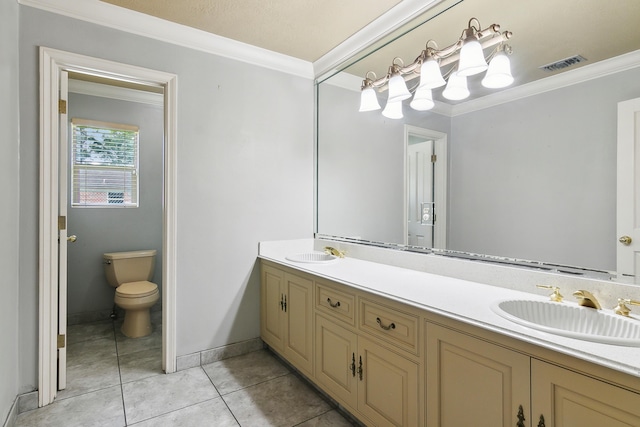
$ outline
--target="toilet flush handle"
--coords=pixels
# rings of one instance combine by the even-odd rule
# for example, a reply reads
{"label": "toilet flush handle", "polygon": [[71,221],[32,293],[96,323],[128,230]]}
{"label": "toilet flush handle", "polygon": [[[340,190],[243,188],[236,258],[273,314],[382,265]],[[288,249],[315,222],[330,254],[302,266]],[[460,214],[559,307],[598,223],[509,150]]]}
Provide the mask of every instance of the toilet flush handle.
{"label": "toilet flush handle", "polygon": [[77,241],[77,237],[76,235],[72,235],[67,237],[67,241],[73,243]]}

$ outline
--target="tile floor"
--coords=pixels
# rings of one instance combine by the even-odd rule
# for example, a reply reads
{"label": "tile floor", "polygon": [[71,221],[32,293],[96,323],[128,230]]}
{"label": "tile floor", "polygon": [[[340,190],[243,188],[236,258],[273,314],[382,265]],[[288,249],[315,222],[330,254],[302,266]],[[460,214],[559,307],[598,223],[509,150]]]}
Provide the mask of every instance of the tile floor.
{"label": "tile floor", "polygon": [[48,426],[106,426],[136,426],[140,427],[171,426],[225,427],[238,426],[260,427],[265,426],[336,427],[353,425],[336,411],[313,389],[267,350],[263,350],[166,375],[161,371],[161,325],[159,312],[153,314],[154,331],[150,336],[137,339],[128,339],[119,330],[121,319],[68,326],[68,387],[59,393],[55,402],[48,406],[19,414],[15,427]]}

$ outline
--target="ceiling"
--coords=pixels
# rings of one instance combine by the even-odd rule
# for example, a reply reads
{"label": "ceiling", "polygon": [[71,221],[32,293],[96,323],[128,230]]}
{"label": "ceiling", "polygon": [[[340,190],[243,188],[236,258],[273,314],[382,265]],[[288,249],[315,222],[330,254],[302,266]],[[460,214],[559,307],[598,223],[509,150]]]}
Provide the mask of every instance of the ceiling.
{"label": "ceiling", "polygon": [[[453,44],[467,25],[471,17],[478,18],[483,29],[495,23],[512,32],[513,36],[509,43],[514,50],[511,56],[512,72],[517,86],[633,51],[640,49],[640,28],[636,21],[640,14],[640,0],[616,0],[612,3],[595,0],[437,0],[432,8],[376,43],[378,47],[417,26],[414,30],[344,70],[362,79],[368,71],[374,71],[379,77],[385,74],[394,57],[401,57],[406,64],[412,62],[420,53],[429,39],[434,39],[440,48]],[[331,51],[378,18],[392,15],[395,7],[413,0],[379,0],[366,2],[366,8],[361,0],[210,0],[100,0],[107,3],[204,31],[220,36],[313,63]],[[552,73],[538,67],[576,55],[582,55],[587,61]],[[485,88],[481,88],[473,94],[477,98],[489,93]]]}
{"label": "ceiling", "polygon": [[315,61],[396,5],[402,0],[379,0],[364,2],[360,0],[182,0],[101,0],[104,2],[119,6],[262,48],[311,62]]}

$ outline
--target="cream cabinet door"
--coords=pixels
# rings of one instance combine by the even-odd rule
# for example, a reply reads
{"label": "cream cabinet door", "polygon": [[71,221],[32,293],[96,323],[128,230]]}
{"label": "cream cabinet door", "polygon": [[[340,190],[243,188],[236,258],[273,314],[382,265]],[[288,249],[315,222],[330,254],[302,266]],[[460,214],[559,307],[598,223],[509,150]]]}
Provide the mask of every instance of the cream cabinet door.
{"label": "cream cabinet door", "polygon": [[420,415],[419,370],[417,364],[361,336],[358,339],[357,367],[358,377],[358,410],[373,422],[374,426],[419,426]]}
{"label": "cream cabinet door", "polygon": [[313,281],[290,273],[285,273],[285,304],[284,309],[286,326],[285,330],[284,353],[292,364],[307,374],[311,375],[313,371]]}
{"label": "cream cabinet door", "polygon": [[263,340],[274,349],[282,352],[284,339],[284,272],[268,265],[262,264],[261,267],[261,335]]}
{"label": "cream cabinet door", "polygon": [[532,390],[532,411],[534,418],[530,425],[544,427],[635,427],[640,426],[640,394],[635,393],[574,372],[543,362],[533,359],[531,366]]}
{"label": "cream cabinet door", "polygon": [[[530,419],[529,403],[530,399],[530,357],[437,325],[427,323],[426,334],[427,427],[459,427],[463,426],[486,427],[515,427],[518,422]],[[524,425],[529,426],[528,420]]]}
{"label": "cream cabinet door", "polygon": [[332,397],[353,409],[357,407],[357,338],[356,334],[317,314],[315,327],[316,351],[315,379]]}

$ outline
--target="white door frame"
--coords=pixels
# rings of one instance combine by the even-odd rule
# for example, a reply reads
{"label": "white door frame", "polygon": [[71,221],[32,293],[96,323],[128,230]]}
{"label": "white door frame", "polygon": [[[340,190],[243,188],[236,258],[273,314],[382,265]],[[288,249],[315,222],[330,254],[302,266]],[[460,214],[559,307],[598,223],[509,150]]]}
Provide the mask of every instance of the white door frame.
{"label": "white door frame", "polygon": [[403,222],[404,232],[404,240],[405,246],[408,242],[408,215],[407,172],[407,149],[409,142],[409,135],[414,135],[434,140],[434,152],[437,157],[437,160],[434,166],[434,200],[437,218],[434,225],[434,248],[443,249],[447,249],[447,172],[448,168],[447,149],[447,134],[440,132],[405,124],[404,129],[404,194],[404,218]]}
{"label": "white door frame", "polygon": [[40,127],[39,240],[39,407],[53,402],[57,391],[58,260],[58,225],[59,127],[58,120],[59,78],[62,71],[73,71],[164,88],[164,175],[162,288],[163,308],[162,365],[166,373],[176,372],[176,251],[177,229],[176,215],[177,207],[177,75],[43,47],[40,47]]}

